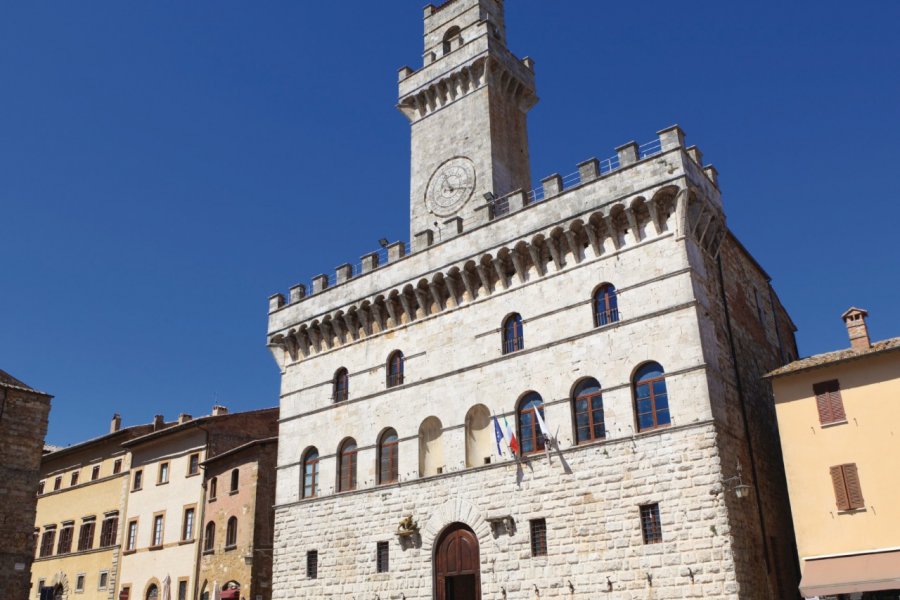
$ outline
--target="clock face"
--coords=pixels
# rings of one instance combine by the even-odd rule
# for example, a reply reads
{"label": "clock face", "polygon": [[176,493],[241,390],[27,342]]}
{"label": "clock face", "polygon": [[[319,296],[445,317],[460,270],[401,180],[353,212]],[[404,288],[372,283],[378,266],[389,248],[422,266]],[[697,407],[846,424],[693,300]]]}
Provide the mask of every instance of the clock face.
{"label": "clock face", "polygon": [[458,157],[446,162],[437,169],[433,175],[428,187],[425,201],[430,212],[440,216],[449,216],[458,211],[472,195],[475,185],[475,172],[474,165],[468,158]]}

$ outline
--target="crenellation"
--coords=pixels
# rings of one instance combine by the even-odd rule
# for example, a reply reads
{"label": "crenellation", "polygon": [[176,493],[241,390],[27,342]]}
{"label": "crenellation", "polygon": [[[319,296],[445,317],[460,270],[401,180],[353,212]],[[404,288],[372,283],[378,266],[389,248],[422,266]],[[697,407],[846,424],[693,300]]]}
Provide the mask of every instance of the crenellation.
{"label": "crenellation", "polygon": [[548,199],[557,196],[563,191],[563,177],[557,173],[542,179],[543,198]]}
{"label": "crenellation", "polygon": [[686,149],[686,153],[691,157],[698,166],[703,167],[703,155],[699,148],[695,144]]}
{"label": "crenellation", "polygon": [[306,296],[306,286],[302,284],[298,284],[289,288],[289,294],[290,304],[294,304],[303,300]]}
{"label": "crenellation", "polygon": [[684,141],[685,135],[683,130],[677,125],[673,125],[657,132],[663,150],[669,150],[673,148],[680,148],[684,147]]}
{"label": "crenellation", "polygon": [[598,159],[594,158],[591,158],[578,164],[578,169],[579,179],[581,183],[588,183],[600,177],[600,164]]}
{"label": "crenellation", "polygon": [[631,141],[616,148],[617,156],[620,167],[625,167],[639,161],[639,147],[636,141]]}
{"label": "crenellation", "polygon": [[[335,280],[338,285],[347,281],[353,277],[353,269],[352,265],[348,263],[344,263],[336,268],[336,278]],[[362,262],[365,264],[365,261]]]}
{"label": "crenellation", "polygon": [[[329,287],[329,276],[326,274],[321,274],[312,278],[312,294],[317,294],[322,292]],[[283,297],[282,299],[282,305],[283,303]]]}
{"label": "crenellation", "polygon": [[277,293],[270,296],[269,301],[269,312],[271,313],[285,306],[285,296],[281,293]]}

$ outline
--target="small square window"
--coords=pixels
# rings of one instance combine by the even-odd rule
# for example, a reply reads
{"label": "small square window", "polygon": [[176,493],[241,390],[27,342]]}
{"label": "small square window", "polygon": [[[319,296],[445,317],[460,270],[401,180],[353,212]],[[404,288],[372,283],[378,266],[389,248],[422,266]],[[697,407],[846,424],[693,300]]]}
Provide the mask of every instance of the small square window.
{"label": "small square window", "polygon": [[530,521],[531,547],[531,551],[532,557],[546,556],[547,554],[546,519],[535,519]]}
{"label": "small square window", "polygon": [[645,505],[640,507],[641,526],[642,530],[643,540],[645,544],[659,543],[663,541],[659,508],[658,504]]}
{"label": "small square window", "polygon": [[306,575],[308,579],[317,579],[318,558],[318,554],[317,550],[307,551],[306,570]]}
{"label": "small square window", "polygon": [[385,541],[377,542],[376,559],[376,567],[378,573],[384,573],[389,571],[389,542]]}
{"label": "small square window", "polygon": [[84,591],[85,581],[85,575],[79,574],[76,578],[76,582],[75,591],[79,593]]}
{"label": "small square window", "polygon": [[95,465],[92,469],[91,477],[91,481],[94,481],[100,478],[100,467],[99,465]]}

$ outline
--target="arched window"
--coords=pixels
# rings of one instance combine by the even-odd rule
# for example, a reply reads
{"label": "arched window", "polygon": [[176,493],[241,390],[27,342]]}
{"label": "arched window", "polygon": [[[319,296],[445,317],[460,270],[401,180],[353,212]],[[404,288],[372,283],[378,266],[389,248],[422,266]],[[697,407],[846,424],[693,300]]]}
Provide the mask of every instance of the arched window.
{"label": "arched window", "polygon": [[159,592],[158,586],[155,584],[151,584],[148,588],[146,594],[146,600],[158,600]]}
{"label": "arched window", "polygon": [[492,425],[490,410],[482,404],[477,404],[468,410],[465,420],[465,434],[466,466],[471,468],[489,463],[493,454],[496,441]]}
{"label": "arched window", "polygon": [[657,362],[645,363],[634,375],[634,393],[637,419],[638,431],[645,431],[670,425],[670,417],[664,369]]}
{"label": "arched window", "polygon": [[357,444],[352,438],[345,441],[341,446],[339,452],[339,472],[338,491],[343,492],[356,489],[357,481]]}
{"label": "arched window", "polygon": [[239,483],[239,469],[233,469],[231,473],[230,492],[237,492]]}
{"label": "arched window", "polygon": [[333,378],[333,393],[332,397],[334,402],[339,402],[348,400],[349,396],[349,377],[347,369],[342,367],[343,368],[338,369]]}
{"label": "arched window", "polygon": [[458,46],[461,45],[461,30],[458,26],[454,26],[447,30],[443,39],[442,50],[444,55],[450,53],[453,49],[454,42],[459,41]]}
{"label": "arched window", "polygon": [[238,521],[236,517],[233,516],[229,518],[227,524],[225,545],[226,549],[235,547],[237,540],[237,531]]}
{"label": "arched window", "polygon": [[397,482],[399,476],[398,457],[398,448],[399,440],[396,431],[392,429],[388,429],[382,435],[379,443],[378,452],[379,456],[378,479],[378,484],[385,484]]}
{"label": "arched window", "polygon": [[319,473],[319,454],[316,448],[311,448],[306,453],[303,460],[303,477],[302,498],[311,498],[316,496],[317,492]]}
{"label": "arched window", "polygon": [[601,327],[619,321],[619,315],[617,305],[617,296],[615,287],[611,284],[606,283],[600,286],[595,292],[593,298],[593,305],[594,323],[595,327]]}
{"label": "arched window", "polygon": [[542,396],[535,392],[529,392],[519,401],[518,419],[520,451],[523,455],[543,451],[545,447],[544,440],[538,421],[537,414],[539,410],[542,419],[544,417]]}
{"label": "arched window", "polygon": [[389,357],[386,368],[387,368],[387,387],[389,388],[398,386],[404,384],[404,354],[399,350],[392,353]]}
{"label": "arched window", "polygon": [[573,396],[573,405],[576,428],[576,444],[604,438],[606,433],[605,428],[603,404],[600,384],[594,378],[588,378],[579,383],[576,387]]}
{"label": "arched window", "polygon": [[212,520],[206,524],[204,535],[204,552],[211,552],[214,550],[215,540],[215,524]]}
{"label": "arched window", "polygon": [[419,430],[419,477],[426,477],[441,473],[445,464],[442,438],[443,426],[440,420],[434,416],[430,416],[421,423]]}
{"label": "arched window", "polygon": [[503,354],[507,354],[524,349],[523,323],[521,316],[517,313],[513,313],[504,320],[502,330],[502,346]]}

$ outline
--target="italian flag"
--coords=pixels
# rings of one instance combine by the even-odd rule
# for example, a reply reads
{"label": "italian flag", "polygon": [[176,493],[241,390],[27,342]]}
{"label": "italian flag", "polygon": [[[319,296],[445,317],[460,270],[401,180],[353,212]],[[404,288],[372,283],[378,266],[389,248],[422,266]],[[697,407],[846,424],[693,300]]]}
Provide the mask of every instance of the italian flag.
{"label": "italian flag", "polygon": [[507,445],[514,456],[520,454],[520,448],[514,432],[508,423],[505,416],[503,418],[503,432]]}

